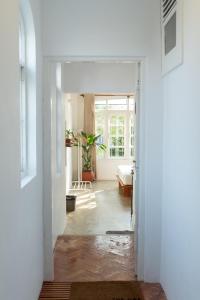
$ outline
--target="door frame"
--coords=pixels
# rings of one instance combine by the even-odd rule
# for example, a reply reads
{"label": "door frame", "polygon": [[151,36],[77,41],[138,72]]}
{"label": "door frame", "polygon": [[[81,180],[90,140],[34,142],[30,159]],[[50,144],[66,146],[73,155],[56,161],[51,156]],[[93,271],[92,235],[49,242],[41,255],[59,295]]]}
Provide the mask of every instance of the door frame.
{"label": "door frame", "polygon": [[43,205],[44,225],[44,280],[53,280],[54,274],[54,265],[53,256],[54,250],[52,246],[52,213],[53,209],[52,202],[52,186],[51,163],[51,147],[46,147],[46,145],[51,145],[51,111],[50,90],[49,79],[50,81],[51,66],[56,63],[73,62],[93,62],[116,63],[125,63],[129,62],[136,63],[140,66],[138,82],[139,93],[137,107],[137,161],[136,202],[135,204],[136,208],[135,239],[136,243],[136,272],[138,280],[144,280],[144,272],[145,222],[145,192],[146,188],[145,175],[145,133],[146,129],[145,122],[145,105],[146,99],[144,91],[145,89],[145,79],[146,57],[132,57],[128,56],[112,57],[106,57],[82,56],[78,57],[70,56],[46,56],[44,59],[44,64],[43,83],[44,81],[43,100],[43,154],[44,170],[43,174],[44,178],[43,189],[43,195],[44,201]]}

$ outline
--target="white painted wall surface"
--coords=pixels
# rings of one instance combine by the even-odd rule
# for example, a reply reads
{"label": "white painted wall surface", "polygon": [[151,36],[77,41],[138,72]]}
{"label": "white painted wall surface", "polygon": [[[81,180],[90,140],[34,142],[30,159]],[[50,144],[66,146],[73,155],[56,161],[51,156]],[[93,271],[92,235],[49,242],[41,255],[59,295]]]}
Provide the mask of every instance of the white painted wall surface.
{"label": "white painted wall surface", "polygon": [[[72,185],[72,147],[66,147],[65,152],[66,156],[65,159],[66,177],[66,192],[68,195],[68,192]],[[70,95],[64,94],[65,113],[65,128],[68,129],[72,129],[72,106],[71,102]]]}
{"label": "white painted wall surface", "polygon": [[137,81],[137,65],[132,63],[117,63],[93,63],[90,62],[86,63],[67,63],[63,64],[63,77],[62,86],[64,92],[79,93],[132,93],[136,89]]}
{"label": "white painted wall surface", "polygon": [[116,178],[117,173],[117,169],[119,165],[129,165],[133,162],[131,160],[125,159],[97,159],[97,180],[117,180],[117,176]]}
{"label": "white painted wall surface", "polygon": [[200,272],[200,262],[199,258],[200,248],[200,241],[199,237],[200,221],[199,215],[200,209],[200,194],[199,181],[200,159],[200,120],[199,116],[200,106],[200,91],[199,87],[200,69],[200,24],[199,19],[200,3],[198,0],[184,1],[184,18],[183,22],[184,40],[184,64],[180,67],[169,74],[163,79],[164,105],[164,144],[163,149],[164,153],[163,180],[162,228],[162,249],[161,272],[161,282],[167,294],[168,300],[185,300],[190,299],[199,300]]}
{"label": "white painted wall surface", "polygon": [[[61,79],[61,67],[59,68],[60,64],[53,64],[52,67],[51,95],[51,99],[49,99],[51,102],[51,165],[52,187],[52,203],[53,207],[52,212],[52,245],[54,249],[58,235],[63,234],[66,222],[66,205],[65,192],[66,188],[65,157],[65,113],[64,98],[61,89],[61,85],[56,93],[56,85],[58,87],[56,83],[56,73]],[[59,107],[57,107],[59,101],[59,97],[61,97],[61,102]],[[61,141],[59,141],[58,136],[61,132]]]}
{"label": "white painted wall surface", "polygon": [[[84,124],[84,102],[83,97],[78,94],[68,94],[70,100],[71,108],[71,116],[68,115],[68,118],[71,118],[71,127],[68,127],[68,129],[72,129],[76,134],[76,132],[80,132],[83,130]],[[71,148],[72,168],[72,179],[74,180],[78,180],[78,149],[77,147],[73,147]]]}
{"label": "white painted wall surface", "polygon": [[145,248],[143,248],[142,243],[138,245],[141,256],[144,251],[145,270],[142,264],[139,261],[139,277],[144,278],[148,281],[158,281],[160,277],[160,228],[162,162],[162,102],[160,82],[161,65],[160,32],[160,0],[125,0],[102,0],[100,1],[88,0],[83,1],[79,0],[43,0],[43,35],[44,55],[51,57],[57,56],[78,57],[82,57],[86,59],[91,56],[96,57],[126,57],[130,56],[139,57],[145,57],[146,66],[144,70],[145,84],[142,88],[142,94],[144,97],[144,114],[141,120],[141,126],[140,130],[144,133],[144,137],[141,142],[141,152],[145,160],[137,162],[140,168],[139,172],[145,177],[144,181],[140,183],[140,198],[144,201],[146,209],[144,221],[144,214],[139,217],[139,231],[145,228],[144,241],[145,239]]}
{"label": "white painted wall surface", "polygon": [[1,42],[0,49],[0,135],[1,142],[0,153],[0,202],[1,206],[0,211],[0,235],[1,239],[0,254],[0,299],[9,300],[37,300],[43,279],[43,213],[42,190],[42,103],[41,88],[42,82],[41,61],[40,20],[40,0],[30,1],[33,12],[36,33],[37,55],[37,173],[33,180],[21,190],[20,184],[20,134],[19,111],[19,62],[18,58],[19,18],[19,1],[15,0],[9,1],[1,1],[0,18],[0,38]]}
{"label": "white painted wall surface", "polygon": [[[57,236],[63,234],[65,226],[66,218],[65,193],[66,186],[65,171],[65,152],[64,137],[65,121],[64,98],[62,101],[58,125],[56,122],[56,63],[47,63],[45,60],[44,71],[47,76],[44,76],[44,104],[43,108],[44,112],[44,185],[44,230],[45,234],[44,241],[44,251],[45,255],[44,270],[44,280],[53,280],[53,252]],[[60,150],[57,148],[56,127],[57,125],[61,126],[62,138]],[[57,169],[57,152],[58,150],[61,159],[60,164],[61,168]]]}

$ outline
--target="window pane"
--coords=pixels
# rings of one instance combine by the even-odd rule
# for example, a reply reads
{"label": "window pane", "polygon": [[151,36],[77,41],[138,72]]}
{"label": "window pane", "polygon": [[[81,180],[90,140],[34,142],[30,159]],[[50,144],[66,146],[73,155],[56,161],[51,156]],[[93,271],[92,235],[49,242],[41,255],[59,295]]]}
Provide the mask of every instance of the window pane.
{"label": "window pane", "polygon": [[117,148],[113,148],[115,147],[111,148],[110,149],[110,157],[114,157],[119,158],[120,157],[124,157],[124,148],[123,147]]}
{"label": "window pane", "polygon": [[120,126],[124,126],[125,121],[125,117],[123,116],[119,116],[118,119],[118,123]]}
{"label": "window pane", "polygon": [[134,128],[134,117],[132,114],[130,121],[130,156],[133,157],[134,157],[135,153],[134,154],[135,150],[134,147],[135,143]]}
{"label": "window pane", "polygon": [[123,157],[124,155],[124,148],[119,148],[119,157]]}
{"label": "window pane", "polygon": [[[95,134],[100,136],[97,141],[97,143],[105,143],[105,117],[103,113],[98,111],[97,113],[96,111],[95,126]],[[104,157],[104,152],[97,148],[97,152],[96,150],[97,156],[97,158],[100,159]]]}
{"label": "window pane", "polygon": [[131,157],[134,157],[134,148],[132,146],[131,151]]}
{"label": "window pane", "polygon": [[116,125],[117,123],[117,116],[112,116],[111,119],[111,121],[110,121],[112,125]]}
{"label": "window pane", "polygon": [[95,109],[98,110],[106,110],[107,106],[106,104],[106,100],[95,100]]}
{"label": "window pane", "polygon": [[19,61],[20,67],[19,65],[20,71],[20,83],[19,81],[20,89],[20,119],[20,141],[21,161],[21,178],[25,177],[27,170],[27,118],[26,97],[26,93],[25,62],[25,36],[24,25],[22,19],[20,20],[19,33]]}
{"label": "window pane", "polygon": [[117,141],[117,145],[120,146],[124,146],[124,137],[119,137]]}
{"label": "window pane", "polygon": [[112,147],[113,146],[117,146],[117,138],[116,137],[112,137],[110,141],[110,146]]}
{"label": "window pane", "polygon": [[134,143],[134,137],[131,137],[131,144],[133,147]]}
{"label": "window pane", "polygon": [[117,98],[115,99],[109,99],[108,102],[108,109],[111,110],[127,110],[127,98],[121,99],[117,99]]}
{"label": "window pane", "polygon": [[124,136],[124,127],[118,127],[118,135],[123,136]]}
{"label": "window pane", "polygon": [[110,135],[113,136],[114,135],[115,136],[117,132],[117,128],[115,127],[110,127]]}
{"label": "window pane", "polygon": [[99,125],[96,129],[96,134],[99,135],[103,135],[103,127],[99,127]]}

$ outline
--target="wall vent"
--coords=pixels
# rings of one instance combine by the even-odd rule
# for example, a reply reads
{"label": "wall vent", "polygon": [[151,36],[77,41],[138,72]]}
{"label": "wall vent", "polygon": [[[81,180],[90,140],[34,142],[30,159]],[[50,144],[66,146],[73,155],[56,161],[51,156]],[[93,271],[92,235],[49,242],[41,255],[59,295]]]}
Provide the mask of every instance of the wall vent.
{"label": "wall vent", "polygon": [[162,72],[164,76],[167,73],[172,70],[183,62],[182,47],[182,29],[183,25],[182,10],[183,0],[161,0],[161,16],[162,38]]}
{"label": "wall vent", "polygon": [[162,18],[163,22],[165,21],[168,16],[177,4],[177,0],[161,0],[162,10]]}

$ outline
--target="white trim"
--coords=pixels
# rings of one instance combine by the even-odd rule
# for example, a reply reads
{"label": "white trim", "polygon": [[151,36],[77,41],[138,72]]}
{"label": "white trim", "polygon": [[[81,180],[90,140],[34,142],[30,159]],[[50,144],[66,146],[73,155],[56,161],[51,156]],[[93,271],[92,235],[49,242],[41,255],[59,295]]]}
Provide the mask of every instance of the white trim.
{"label": "white trim", "polygon": [[29,4],[26,0],[21,0],[20,4],[21,26],[20,24],[22,30],[24,34],[25,50],[25,55],[24,62],[20,63],[24,67],[25,87],[24,107],[23,118],[25,123],[24,134],[25,145],[24,148],[24,163],[23,172],[21,172],[21,189],[36,176],[37,170],[37,162],[36,129],[36,92],[37,88],[36,79],[36,49],[35,34],[35,30],[31,8]]}
{"label": "white trim", "polygon": [[[44,163],[44,234],[44,251],[45,257],[44,272],[45,276],[44,280],[53,280],[53,250],[51,246],[52,232],[52,197],[51,188],[52,188],[51,177],[51,106],[49,94],[49,77],[51,70],[51,63],[64,62],[68,61],[73,62],[86,62],[90,61],[98,63],[104,62],[109,63],[129,63],[140,62],[141,66],[141,75],[140,82],[144,82],[144,66],[146,63],[146,58],[138,56],[139,57],[130,57],[125,56],[121,57],[105,57],[83,56],[79,57],[71,56],[46,56],[44,59],[44,80],[45,84],[44,91],[44,105],[43,109],[44,115],[44,134],[44,145],[43,149]],[[142,86],[140,86],[140,95],[137,110],[138,121],[137,132],[137,147],[138,145],[137,154],[138,152],[137,168],[138,172],[137,177],[137,215],[136,233],[137,243],[137,270],[136,270],[139,280],[144,280],[144,249],[145,245],[144,241],[145,237],[145,200],[144,196],[146,188],[145,181],[145,115],[144,103],[145,99]]]}

